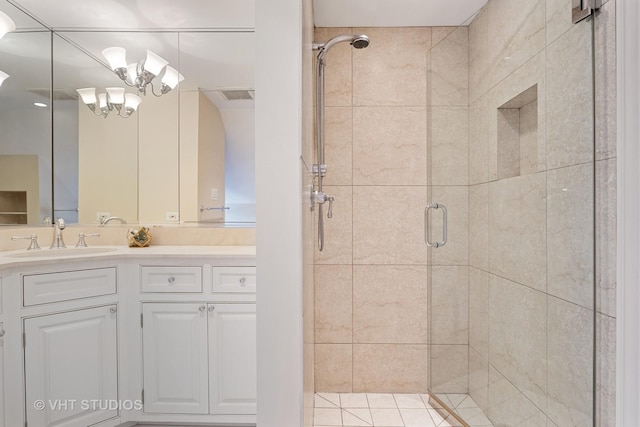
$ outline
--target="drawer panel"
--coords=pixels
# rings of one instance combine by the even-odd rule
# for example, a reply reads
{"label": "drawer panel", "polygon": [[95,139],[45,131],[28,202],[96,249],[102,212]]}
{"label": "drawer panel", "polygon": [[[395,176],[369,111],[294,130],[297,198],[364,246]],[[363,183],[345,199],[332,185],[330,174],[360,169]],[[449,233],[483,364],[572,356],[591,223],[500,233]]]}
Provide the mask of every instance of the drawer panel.
{"label": "drawer panel", "polygon": [[213,267],[213,292],[238,293],[256,293],[256,267]]}
{"label": "drawer panel", "polygon": [[48,303],[114,294],[117,290],[116,281],[116,267],[49,273],[29,275],[23,275],[23,290],[24,306],[30,306]]}
{"label": "drawer panel", "polygon": [[202,293],[202,267],[198,266],[179,267],[159,266],[141,266],[141,286],[142,292],[155,293]]}

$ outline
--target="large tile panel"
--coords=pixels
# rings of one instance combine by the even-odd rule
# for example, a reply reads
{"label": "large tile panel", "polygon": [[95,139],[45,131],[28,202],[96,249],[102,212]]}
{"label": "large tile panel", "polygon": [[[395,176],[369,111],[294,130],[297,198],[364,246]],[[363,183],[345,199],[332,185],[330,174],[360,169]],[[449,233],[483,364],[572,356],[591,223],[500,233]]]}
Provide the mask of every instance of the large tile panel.
{"label": "large tile panel", "polygon": [[427,249],[423,237],[423,212],[426,205],[426,187],[388,186],[359,186],[353,188],[353,232],[354,264],[418,264],[427,265]]}
{"label": "large tile panel", "polygon": [[455,106],[453,107],[431,107],[428,111],[429,116],[430,146],[429,167],[431,179],[430,185],[468,185],[468,171],[469,157],[468,146],[469,137],[468,133],[469,117],[468,107]]}
{"label": "large tile panel", "polygon": [[596,268],[596,306],[598,311],[609,316],[616,317],[616,281],[617,223],[617,194],[616,189],[617,169],[616,158],[596,162]]}
{"label": "large tile panel", "polygon": [[328,167],[327,173],[323,181],[324,185],[352,185],[352,155],[353,149],[352,138],[353,132],[352,113],[352,109],[348,107],[326,107],[325,112],[325,163]]}
{"label": "large tile panel", "polygon": [[353,101],[355,106],[426,106],[426,81],[427,63],[426,56],[431,47],[431,28],[357,28],[353,31],[359,34],[363,33],[369,36],[371,43],[368,48],[353,52]]}
{"label": "large tile panel", "polygon": [[489,184],[481,184],[469,187],[469,264],[474,267],[488,271],[489,267]]}
{"label": "large tile panel", "polygon": [[469,66],[469,34],[468,27],[458,27],[430,50],[430,86],[431,90],[430,97],[430,105],[437,106],[468,106]]}
{"label": "large tile panel", "polygon": [[383,266],[369,265],[363,266],[355,265],[353,269],[354,282],[353,295],[353,313],[354,343],[401,343],[426,344],[428,336],[428,311],[427,266]]}
{"label": "large tile panel", "polygon": [[352,392],[352,344],[315,344],[315,386],[316,392]]}
{"label": "large tile panel", "polygon": [[489,144],[488,142],[489,120],[495,119],[495,115],[490,114],[487,96],[482,96],[470,105],[469,112],[469,185],[489,182]]}
{"label": "large tile panel", "polygon": [[614,427],[616,424],[616,319],[602,314],[597,314],[596,319],[597,323],[596,338],[596,355],[597,359],[596,370],[596,389],[597,393],[596,402],[596,425],[599,427]]}
{"label": "large tile panel", "polygon": [[469,278],[469,345],[485,358],[488,359],[489,351],[489,275],[487,272],[470,267]]}
{"label": "large tile panel", "polygon": [[352,265],[315,265],[315,343],[352,343]]}
{"label": "large tile panel", "polygon": [[424,392],[428,387],[428,368],[427,345],[379,344],[353,344],[353,392],[413,393]]}
{"label": "large tile panel", "polygon": [[503,79],[543,49],[545,45],[545,0],[536,0],[524,2],[515,2],[511,0],[493,0],[487,4],[488,12],[488,39],[490,67],[489,69],[490,87]]}
{"label": "large tile panel", "polygon": [[426,107],[358,107],[353,109],[353,185],[427,185],[427,158]]}
{"label": "large tile panel", "polygon": [[591,36],[590,26],[583,22],[574,27],[548,46],[546,53],[546,67],[547,85],[546,89],[547,145],[547,167],[551,169],[593,161],[593,124],[591,119],[593,112]]}
{"label": "large tile panel", "polygon": [[546,406],[547,378],[547,320],[546,315],[547,296],[543,293],[498,277],[492,274],[489,279],[490,283],[489,310],[489,362],[530,400],[538,407],[544,410]]}
{"label": "large tile panel", "polygon": [[469,344],[469,266],[432,266],[431,271],[431,326],[431,344]]}
{"label": "large tile panel", "polygon": [[[333,217],[329,219],[327,216],[328,204],[323,207],[325,238],[323,251],[320,252],[316,244],[315,249],[315,258],[316,264],[352,264],[352,209],[353,211],[352,187],[348,186],[324,186],[323,189],[327,194],[334,196],[335,200],[333,203]],[[318,210],[317,206],[313,213],[315,224],[315,229],[317,232]]]}
{"label": "large tile panel", "polygon": [[588,308],[593,308],[593,288],[594,266],[593,250],[594,244],[593,177],[594,171],[592,163],[549,171],[547,175],[547,265],[548,293]]}
{"label": "large tile panel", "polygon": [[604,159],[616,157],[617,129],[617,91],[616,34],[616,1],[607,1],[598,12],[595,24],[595,91],[596,101],[595,105],[596,127],[596,159]]}
{"label": "large tile panel", "polygon": [[590,310],[554,297],[548,296],[549,331],[548,342],[548,392],[547,401],[549,418],[559,426],[582,426],[591,425],[593,413],[593,363],[594,311]]}
{"label": "large tile panel", "polygon": [[488,7],[484,7],[473,20],[469,26],[469,101],[471,105],[489,90],[489,76],[488,72],[489,68],[489,26]]}
{"label": "large tile panel", "polygon": [[546,291],[546,177],[543,172],[489,183],[489,259],[490,271],[498,275],[539,290]]}
{"label": "large tile panel", "polygon": [[488,360],[480,354],[471,346],[469,349],[469,395],[486,414],[488,410],[489,376],[489,367]]}
{"label": "large tile panel", "polygon": [[[347,43],[341,43],[331,48],[326,57],[325,68],[325,106],[348,106],[352,105],[352,53],[353,48]],[[336,36],[344,34],[352,34],[352,28],[317,28],[315,31],[315,42],[323,43]]]}
{"label": "large tile panel", "polygon": [[468,376],[468,361],[469,347],[466,345],[431,345],[431,367],[430,371],[431,379],[431,384],[430,391],[438,393],[468,393],[469,389]]}

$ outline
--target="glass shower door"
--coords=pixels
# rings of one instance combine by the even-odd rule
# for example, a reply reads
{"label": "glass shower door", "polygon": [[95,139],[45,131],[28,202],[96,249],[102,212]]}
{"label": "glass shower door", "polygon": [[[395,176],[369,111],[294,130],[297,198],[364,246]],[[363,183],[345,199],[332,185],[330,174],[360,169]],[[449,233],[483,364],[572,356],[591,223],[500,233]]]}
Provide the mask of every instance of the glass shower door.
{"label": "glass shower door", "polygon": [[[447,406],[455,415],[443,412],[439,425],[554,426],[593,426],[594,412],[595,296],[595,192],[594,81],[593,16],[575,24],[561,1],[533,2],[511,2],[492,0],[464,26],[432,29],[432,47],[428,54],[428,202],[432,208],[425,210],[425,238],[432,243],[441,241],[446,230],[446,244],[429,247],[429,385],[434,407]],[[435,203],[446,206],[446,217],[442,209],[434,209]]]}

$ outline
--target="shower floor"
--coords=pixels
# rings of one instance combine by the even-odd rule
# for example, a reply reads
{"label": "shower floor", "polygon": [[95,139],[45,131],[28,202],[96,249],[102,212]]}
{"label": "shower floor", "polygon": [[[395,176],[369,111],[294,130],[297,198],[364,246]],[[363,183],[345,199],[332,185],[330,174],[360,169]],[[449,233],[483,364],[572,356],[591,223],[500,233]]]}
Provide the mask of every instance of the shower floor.
{"label": "shower floor", "polygon": [[[453,427],[462,425],[452,416],[443,417],[436,402],[429,402],[428,394],[383,394],[361,393],[317,393],[315,396],[314,427],[358,427],[362,426],[387,427]],[[492,424],[473,400],[467,394],[437,394],[436,396],[457,413],[472,427],[492,427]]]}

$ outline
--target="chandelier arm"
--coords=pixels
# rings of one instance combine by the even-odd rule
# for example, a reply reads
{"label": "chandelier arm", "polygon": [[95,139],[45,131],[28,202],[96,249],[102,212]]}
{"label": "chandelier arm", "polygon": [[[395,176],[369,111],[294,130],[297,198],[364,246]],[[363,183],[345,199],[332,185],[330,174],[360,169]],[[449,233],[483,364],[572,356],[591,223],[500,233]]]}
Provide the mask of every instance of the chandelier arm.
{"label": "chandelier arm", "polygon": [[153,81],[150,82],[151,89],[151,93],[152,91],[153,95],[157,97],[161,97],[163,94],[164,93],[157,94],[155,91],[155,87],[153,83]]}

